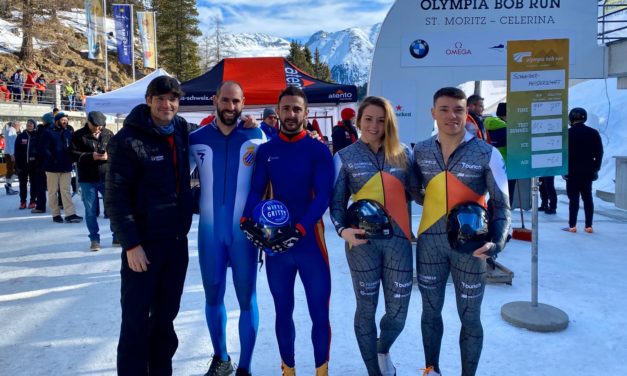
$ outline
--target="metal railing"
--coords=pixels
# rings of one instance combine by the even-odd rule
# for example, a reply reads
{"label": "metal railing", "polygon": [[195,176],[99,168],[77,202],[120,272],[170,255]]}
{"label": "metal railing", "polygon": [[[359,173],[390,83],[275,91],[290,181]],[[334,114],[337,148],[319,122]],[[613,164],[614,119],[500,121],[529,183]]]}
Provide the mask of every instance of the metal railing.
{"label": "metal railing", "polygon": [[597,38],[601,44],[608,44],[608,43],[627,39],[627,0],[603,0],[598,1],[599,11],[598,21],[599,25],[599,30]]}

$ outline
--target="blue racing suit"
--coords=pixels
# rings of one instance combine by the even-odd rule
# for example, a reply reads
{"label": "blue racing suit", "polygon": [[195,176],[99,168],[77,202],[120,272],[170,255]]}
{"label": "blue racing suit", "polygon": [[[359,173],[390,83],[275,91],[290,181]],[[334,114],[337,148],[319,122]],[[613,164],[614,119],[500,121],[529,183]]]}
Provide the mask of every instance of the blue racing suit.
{"label": "blue racing suit", "polygon": [[198,169],[201,189],[198,237],[198,253],[206,301],[206,318],[215,354],[224,360],[228,360],[226,345],[226,323],[227,317],[224,302],[227,266],[231,265],[234,285],[240,307],[239,329],[241,350],[238,366],[249,370],[258,328],[258,311],[256,299],[256,250],[239,229],[239,223],[250,187],[251,177],[258,147],[267,139],[259,128],[246,129],[238,127],[227,136],[221,133],[215,121],[191,133],[189,137],[191,163]]}
{"label": "blue racing suit", "polygon": [[294,352],[295,328],[293,318],[295,277],[299,275],[304,287],[312,324],[311,336],[314,349],[315,366],[319,367],[328,361],[331,337],[331,331],[329,317],[329,304],[331,289],[330,269],[325,241],[322,217],[328,206],[332,191],[334,168],[330,151],[324,144],[308,136],[306,130],[291,138],[282,133],[260,147],[250,192],[244,212],[244,217],[251,218],[253,209],[261,201],[269,182],[273,199],[279,200],[287,206],[294,226],[304,235],[289,251],[265,258],[268,282],[274,301],[276,313],[275,329],[281,357],[284,363],[291,368],[295,365]]}

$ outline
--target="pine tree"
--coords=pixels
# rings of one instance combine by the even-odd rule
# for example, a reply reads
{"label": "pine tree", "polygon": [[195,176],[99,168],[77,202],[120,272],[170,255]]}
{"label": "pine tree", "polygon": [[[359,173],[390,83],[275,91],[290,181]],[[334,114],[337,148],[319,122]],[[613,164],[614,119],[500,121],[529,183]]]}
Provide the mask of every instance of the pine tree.
{"label": "pine tree", "polygon": [[331,76],[331,72],[328,65],[326,63],[322,62],[320,58],[320,53],[317,47],[314,52],[314,58],[313,65],[314,77],[315,77],[321,80],[329,82],[334,82]]}
{"label": "pine tree", "polygon": [[366,97],[368,88],[368,83],[366,82],[361,86],[357,86],[357,93],[358,101],[361,101]]}
{"label": "pine tree", "polygon": [[290,50],[287,59],[289,61],[302,71],[311,75],[313,75],[313,71],[314,71],[311,60],[311,53],[308,48],[303,46],[299,42],[295,41],[290,41]]}
{"label": "pine tree", "polygon": [[200,75],[200,70],[197,39],[201,34],[198,27],[199,23],[195,0],[153,0],[153,4],[157,11],[157,38],[159,62],[166,70],[173,74],[181,81],[185,81]]}

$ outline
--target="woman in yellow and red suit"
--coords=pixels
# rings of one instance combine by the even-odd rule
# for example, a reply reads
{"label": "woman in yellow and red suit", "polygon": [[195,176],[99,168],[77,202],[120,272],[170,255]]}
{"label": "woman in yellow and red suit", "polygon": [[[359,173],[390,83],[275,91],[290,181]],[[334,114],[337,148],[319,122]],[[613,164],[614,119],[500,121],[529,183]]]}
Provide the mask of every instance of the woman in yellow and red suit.
{"label": "woman in yellow and red suit", "polygon": [[[361,132],[359,140],[336,153],[334,157],[335,177],[334,190],[330,206],[331,218],[339,235],[348,243],[346,255],[350,269],[357,304],[354,323],[355,332],[362,357],[370,376],[392,376],[396,374],[389,352],[391,347],[404,327],[411,293],[413,273],[410,222],[407,204],[411,188],[416,197],[418,185],[412,173],[409,149],[400,143],[393,108],[385,98],[371,96],[364,99],[358,110],[357,126]],[[391,219],[393,234],[390,239],[359,239],[366,231],[349,227],[347,219],[347,203],[352,194],[352,202],[364,199],[373,200],[381,204]],[[381,318],[379,334],[376,327],[375,316],[381,283],[383,287],[386,314]]]}

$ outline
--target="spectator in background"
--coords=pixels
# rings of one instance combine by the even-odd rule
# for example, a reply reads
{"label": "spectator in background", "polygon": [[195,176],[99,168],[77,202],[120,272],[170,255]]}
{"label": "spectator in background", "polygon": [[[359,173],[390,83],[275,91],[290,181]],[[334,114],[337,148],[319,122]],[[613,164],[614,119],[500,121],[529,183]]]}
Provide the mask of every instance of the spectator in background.
{"label": "spectator in background", "polygon": [[1,102],[3,98],[6,102],[10,101],[11,95],[11,93],[7,86],[6,81],[4,80],[0,80],[0,100]]}
{"label": "spectator in background", "polygon": [[37,103],[43,103],[44,101],[44,97],[47,87],[47,83],[45,77],[44,79],[44,74],[40,74],[38,78],[36,79],[35,84],[35,89],[37,93]]}
{"label": "spectator in background", "polygon": [[584,108],[573,108],[569,114],[570,127],[568,132],[569,144],[568,176],[565,176],[567,193],[569,200],[569,227],[563,230],[570,232],[576,232],[576,225],[579,207],[579,198],[583,199],[585,218],[585,232],[590,233],[594,232],[592,227],[594,208],[592,193],[592,182],[597,180],[603,156],[603,145],[598,131],[586,125],[587,113]]}
{"label": "spectator in background", "polygon": [[74,88],[70,82],[67,82],[62,85],[62,91],[64,94],[65,99],[66,97],[66,109],[72,111],[74,110],[75,92]]}
{"label": "spectator in background", "polygon": [[467,103],[468,113],[465,126],[468,131],[472,133],[479,139],[488,141],[483,121],[484,102],[484,98],[476,94],[474,94],[467,98]]}
{"label": "spectator in background", "polygon": [[28,103],[32,102],[32,97],[33,91],[35,87],[35,82],[37,75],[38,72],[35,70],[33,71],[27,75],[23,86],[24,97],[24,101]]}
{"label": "spectator in background", "polygon": [[73,109],[75,110],[82,111],[84,107],[84,90],[82,86],[78,81],[74,81],[72,86],[75,94],[74,95],[74,105]]}
{"label": "spectator in background", "polygon": [[260,125],[261,130],[264,132],[268,140],[269,140],[277,136],[278,132],[278,118],[276,113],[274,109],[270,108],[266,108],[263,112],[263,120]]}
{"label": "spectator in background", "polygon": [[23,69],[17,69],[15,73],[11,77],[9,87],[13,95],[13,101],[21,101],[22,97],[22,89],[24,84]]}
{"label": "spectator in background", "polygon": [[99,226],[97,221],[99,202],[99,193],[103,198],[105,194],[105,183],[106,165],[108,158],[106,147],[113,134],[110,130],[106,129],[106,116],[98,111],[93,111],[88,114],[86,123],[84,127],[75,132],[72,137],[72,153],[77,164],[78,180],[81,190],[81,194],[85,210],[85,220],[89,234],[91,251],[100,251],[100,244]]}
{"label": "spectator in background", "polygon": [[37,146],[40,162],[36,171],[36,180],[39,189],[36,195],[36,207],[30,211],[35,214],[45,213],[46,209],[46,198],[47,182],[43,159],[45,152],[43,149],[43,138],[46,132],[54,126],[54,116],[52,112],[50,112],[43,115],[42,119],[42,123],[37,126]]}
{"label": "spectator in background", "polygon": [[539,211],[543,211],[547,214],[552,215],[556,214],[557,199],[557,195],[554,183],[554,176],[546,176],[538,178],[540,183],[539,190],[541,200],[541,204],[538,209]]}
{"label": "spectator in background", "polygon": [[6,82],[9,81],[9,78],[7,74],[6,68],[3,68],[0,72],[0,81]]}
{"label": "spectator in background", "polygon": [[19,209],[26,209],[27,189],[30,180],[30,201],[28,208],[33,210],[36,206],[36,200],[39,190],[37,174],[37,170],[41,161],[38,155],[36,121],[30,118],[26,123],[26,131],[20,133],[17,137],[15,143],[15,165],[19,181],[19,186],[20,204]]}
{"label": "spectator in background", "polygon": [[354,109],[347,107],[341,111],[341,120],[332,130],[332,138],[333,154],[357,141],[358,137],[357,131],[354,125],[354,120],[356,116],[356,113]]}
{"label": "spectator in background", "polygon": [[12,189],[12,182],[13,176],[15,172],[14,167],[15,159],[14,150],[16,138],[20,131],[21,125],[20,121],[14,121],[7,124],[3,130],[3,134],[5,141],[4,155],[6,166],[6,172],[5,189],[7,195],[16,195],[18,192]]}
{"label": "spectator in background", "polygon": [[53,217],[53,221],[57,223],[63,223],[64,221],[60,214],[60,209],[56,195],[60,192],[64,212],[65,212],[65,222],[72,223],[79,223],[84,219],[76,214],[75,207],[72,201],[71,188],[71,179],[72,163],[71,146],[73,130],[68,124],[68,117],[63,112],[59,112],[54,118],[54,127],[46,131],[42,138],[42,147],[44,159],[44,168],[46,172],[47,187],[48,193],[48,201]]}

